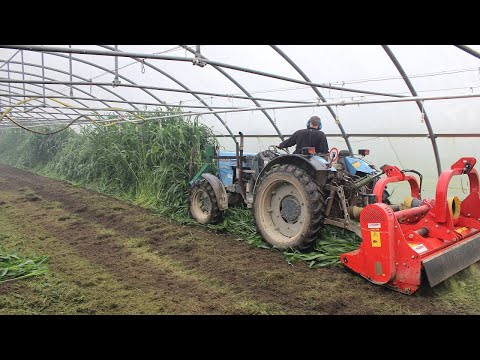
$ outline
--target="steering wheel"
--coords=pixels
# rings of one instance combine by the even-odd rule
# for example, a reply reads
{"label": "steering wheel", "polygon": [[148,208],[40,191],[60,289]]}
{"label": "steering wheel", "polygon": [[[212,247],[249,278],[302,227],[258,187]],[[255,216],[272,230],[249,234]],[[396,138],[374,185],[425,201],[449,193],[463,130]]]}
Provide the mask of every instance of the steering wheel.
{"label": "steering wheel", "polygon": [[269,150],[274,152],[277,153],[278,153],[280,149],[281,150],[288,154],[290,154],[290,151],[289,153],[288,148],[280,148],[276,145],[270,145],[268,148]]}

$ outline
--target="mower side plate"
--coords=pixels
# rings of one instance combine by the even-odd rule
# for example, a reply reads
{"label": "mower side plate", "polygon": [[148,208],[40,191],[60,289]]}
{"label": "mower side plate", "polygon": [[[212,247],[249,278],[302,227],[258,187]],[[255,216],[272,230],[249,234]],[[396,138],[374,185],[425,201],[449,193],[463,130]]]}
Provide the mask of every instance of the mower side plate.
{"label": "mower side plate", "polygon": [[480,260],[480,235],[478,235],[469,239],[463,240],[457,244],[451,246],[445,250],[422,261],[422,262],[430,287],[433,287],[453,275]]}

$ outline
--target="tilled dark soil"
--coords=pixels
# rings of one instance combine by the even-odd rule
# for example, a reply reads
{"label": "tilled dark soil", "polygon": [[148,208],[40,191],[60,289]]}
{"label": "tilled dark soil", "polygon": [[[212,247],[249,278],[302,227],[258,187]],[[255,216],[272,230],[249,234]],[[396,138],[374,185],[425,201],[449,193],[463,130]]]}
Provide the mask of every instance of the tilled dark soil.
{"label": "tilled dark soil", "polygon": [[[452,303],[457,299],[442,298],[449,291],[444,284],[438,290],[422,289],[410,297],[373,284],[339,266],[311,270],[303,263],[288,264],[279,251],[255,248],[233,236],[217,234],[199,226],[184,226],[157,215],[150,211],[104,195],[8,166],[0,165],[0,216],[6,224],[14,224],[20,236],[28,237],[27,247],[50,257],[51,271],[59,273],[67,287],[69,281],[75,282],[80,293],[87,288],[91,289],[83,295],[90,307],[89,313],[231,314],[437,314],[480,313],[480,305],[464,299],[460,306]],[[105,287],[98,284],[97,278],[114,280],[132,300],[127,307],[111,294],[103,294]],[[84,273],[68,268],[68,256],[93,265],[100,276],[87,280]],[[108,295],[112,297],[107,309],[95,309],[93,305]],[[6,284],[0,286],[0,299],[17,288]],[[148,307],[135,308],[136,304],[148,303]],[[43,281],[39,277],[28,281]],[[473,300],[477,295],[469,293]]]}

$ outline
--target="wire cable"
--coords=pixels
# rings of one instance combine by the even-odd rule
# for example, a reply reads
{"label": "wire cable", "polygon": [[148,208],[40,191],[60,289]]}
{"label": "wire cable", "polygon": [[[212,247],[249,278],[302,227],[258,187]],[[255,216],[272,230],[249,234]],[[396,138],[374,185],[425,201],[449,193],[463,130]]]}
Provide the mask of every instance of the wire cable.
{"label": "wire cable", "polygon": [[[20,124],[9,114],[16,105],[21,105],[29,102],[38,99],[37,97],[32,97],[20,101],[13,105],[9,107],[4,111],[0,115],[0,122],[5,118],[7,118],[13,123],[17,126],[28,131],[38,134],[45,135],[49,135],[57,133],[61,131],[65,130],[71,126],[82,117],[88,120],[95,125],[104,127],[108,127],[117,124],[122,120],[133,123],[137,124],[142,123],[145,119],[140,115],[133,112],[133,116],[140,120],[129,120],[128,118],[118,119],[112,119],[107,122],[109,123],[102,123],[98,121],[87,115],[83,114],[74,119],[65,127],[59,130],[52,132],[44,133],[29,129]],[[67,108],[73,108],[73,106],[69,104],[54,98],[47,98]],[[125,109],[112,107],[103,109],[105,111],[122,111]],[[97,111],[93,111],[97,116],[97,117],[101,118],[101,115]]]}

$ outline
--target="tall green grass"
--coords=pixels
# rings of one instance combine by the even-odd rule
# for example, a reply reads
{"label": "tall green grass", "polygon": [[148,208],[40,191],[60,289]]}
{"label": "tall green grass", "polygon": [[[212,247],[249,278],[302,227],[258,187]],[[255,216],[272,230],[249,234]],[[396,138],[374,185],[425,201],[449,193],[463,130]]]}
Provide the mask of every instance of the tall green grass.
{"label": "tall green grass", "polygon": [[[140,124],[126,123],[106,127],[98,126],[84,126],[76,130],[69,129],[54,135],[38,135],[18,129],[0,131],[0,162],[31,170],[44,175],[69,181],[88,188],[124,199],[144,207],[148,207],[183,223],[194,223],[188,216],[188,203],[189,182],[204,163],[204,156],[207,145],[218,145],[212,130],[195,119],[177,116],[171,118],[153,121],[146,121]],[[301,254],[294,251],[286,251],[285,256],[289,262],[305,260],[313,267],[338,263],[340,252],[358,247],[358,243],[350,239],[347,235],[327,227],[316,245],[313,253]],[[228,209],[223,222],[217,225],[208,225],[211,229],[236,235],[257,247],[270,248],[262,239],[256,229],[251,211],[241,206]],[[164,110],[158,109],[157,112],[139,115],[148,116],[177,115],[181,108],[168,108]],[[57,129],[45,128],[44,132]]]}
{"label": "tall green grass", "polygon": [[[106,127],[98,126],[86,126],[76,131],[71,130],[48,136],[33,134],[20,129],[5,130],[0,133],[0,162],[32,170],[45,175],[66,180],[112,195],[127,199],[139,205],[154,208],[163,213],[168,213],[178,217],[187,217],[188,183],[203,164],[205,149],[207,145],[216,145],[216,140],[210,128],[201,124],[198,120],[179,116],[157,121],[146,121],[142,124],[126,123]],[[175,115],[181,109],[169,109],[165,111],[150,112],[147,116]]]}
{"label": "tall green grass", "polygon": [[[28,132],[20,128],[14,128],[12,129],[4,129],[0,131],[0,161],[5,164],[36,171],[40,171],[46,167],[55,158],[56,154],[62,150],[64,145],[76,134],[73,130],[68,129],[57,134],[44,136]],[[60,128],[56,126],[40,129],[40,131],[44,130],[54,131]]]}

